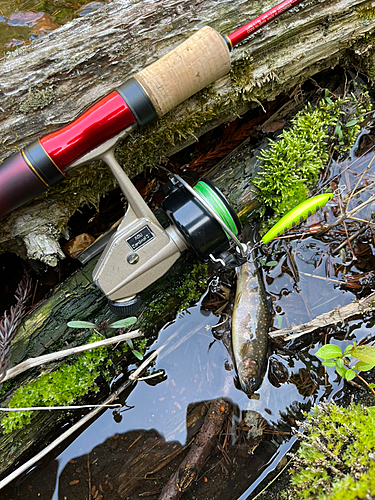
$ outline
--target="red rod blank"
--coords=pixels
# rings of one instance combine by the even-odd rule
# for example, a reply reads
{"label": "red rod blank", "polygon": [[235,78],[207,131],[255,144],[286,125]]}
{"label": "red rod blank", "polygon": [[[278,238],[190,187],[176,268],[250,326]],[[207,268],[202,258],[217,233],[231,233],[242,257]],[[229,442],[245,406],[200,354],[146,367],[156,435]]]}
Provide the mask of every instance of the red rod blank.
{"label": "red rod blank", "polygon": [[298,5],[303,0],[284,0],[284,1],[256,18],[247,24],[238,29],[231,34],[225,37],[230,41],[232,48],[237,45],[244,40],[253,33],[279,16],[288,10]]}

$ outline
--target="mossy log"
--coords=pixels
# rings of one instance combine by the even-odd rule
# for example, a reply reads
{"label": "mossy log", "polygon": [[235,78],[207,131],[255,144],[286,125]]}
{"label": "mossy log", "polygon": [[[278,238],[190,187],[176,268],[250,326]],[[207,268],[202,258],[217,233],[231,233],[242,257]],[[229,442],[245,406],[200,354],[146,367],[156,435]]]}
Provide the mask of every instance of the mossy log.
{"label": "mossy log", "polygon": [[[144,0],[116,0],[88,16],[73,21],[41,38],[29,46],[16,50],[0,61],[0,81],[1,103],[0,131],[2,143],[0,161],[40,136],[56,129],[72,120],[88,106],[132,75],[165,54],[203,26],[209,25],[225,35],[274,5],[276,1],[260,0],[239,0],[235,2],[202,0],[182,1],[161,0],[156,7]],[[373,67],[371,48],[375,18],[371,2],[356,0],[307,0],[258,32],[233,52],[231,73],[191,98],[157,122],[126,139],[118,148],[118,159],[130,176],[164,161],[168,156],[196,140],[202,133],[234,118],[260,103],[269,101],[320,71],[351,59],[371,71]],[[101,196],[114,187],[115,182],[105,165],[92,165],[71,172],[67,181],[40,198],[4,217],[0,229],[0,250],[12,250],[24,257],[39,259],[53,266],[63,255],[57,241],[75,210],[86,203],[96,204]]]}

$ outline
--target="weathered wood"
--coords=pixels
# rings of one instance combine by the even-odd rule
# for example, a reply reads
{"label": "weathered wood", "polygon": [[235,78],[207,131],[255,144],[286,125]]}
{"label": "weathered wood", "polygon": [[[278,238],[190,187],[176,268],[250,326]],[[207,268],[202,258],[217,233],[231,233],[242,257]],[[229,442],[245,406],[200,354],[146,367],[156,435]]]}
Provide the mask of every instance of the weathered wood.
{"label": "weathered wood", "polygon": [[[263,0],[239,0],[235,2],[202,0],[182,1],[161,0],[156,8],[144,0],[117,0],[88,16],[71,22],[33,43],[10,54],[0,62],[1,79],[0,84],[2,115],[0,119],[0,130],[3,146],[0,159],[4,159],[39,136],[55,129],[70,121],[89,105],[135,73],[159,58],[206,24],[225,35],[276,3]],[[352,56],[364,58],[371,56],[371,40],[363,37],[375,28],[370,2],[357,0],[311,1],[305,2],[256,34],[232,53],[233,71],[208,89],[197,94],[154,124],[128,138],[118,149],[119,160],[130,175],[155,165],[220,123],[231,120],[260,102],[270,100],[318,72]],[[3,218],[0,230],[0,248],[15,251],[21,255],[39,259],[53,266],[62,256],[57,240],[73,212],[86,201],[96,203],[99,197],[114,186],[114,180],[104,165],[83,168],[70,174],[69,179],[45,196]]]}

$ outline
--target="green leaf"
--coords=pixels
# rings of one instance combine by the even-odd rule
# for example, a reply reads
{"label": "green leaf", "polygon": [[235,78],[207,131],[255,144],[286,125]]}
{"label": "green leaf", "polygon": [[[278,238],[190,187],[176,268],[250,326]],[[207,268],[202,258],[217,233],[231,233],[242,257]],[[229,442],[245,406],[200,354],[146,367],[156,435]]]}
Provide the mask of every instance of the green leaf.
{"label": "green leaf", "polygon": [[351,127],[357,124],[357,120],[355,119],[353,120],[352,120],[347,123],[346,122],[346,127]]}
{"label": "green leaf", "polygon": [[331,367],[336,366],[336,362],[333,360],[327,360],[322,362],[322,365],[329,367]]}
{"label": "green leaf", "polygon": [[343,137],[342,129],[340,121],[336,126],[335,130],[335,134],[337,135],[339,140],[341,141]]}
{"label": "green leaf", "polygon": [[266,263],[266,266],[270,267],[275,266],[279,263],[276,261],[270,261]]}
{"label": "green leaf", "polygon": [[354,349],[350,355],[366,363],[370,364],[375,365],[375,346],[363,345],[364,346],[359,346]]}
{"label": "green leaf", "polygon": [[344,355],[348,354],[350,350],[351,351],[354,347],[354,346],[350,344],[350,345],[347,346],[344,351]]}
{"label": "green leaf", "polygon": [[344,375],[344,376],[346,380],[353,380],[351,379],[355,378],[356,374],[355,373],[352,369],[347,369]]}
{"label": "green leaf", "polygon": [[336,367],[336,371],[341,377],[345,377],[345,374],[347,370],[345,367],[341,368],[337,366]]}
{"label": "green leaf", "polygon": [[375,383],[372,383],[368,384],[368,387],[373,388],[375,388]]}
{"label": "green leaf", "polygon": [[141,360],[143,359],[143,355],[139,352],[135,350],[132,351],[132,352],[136,358],[139,358],[137,359]]}
{"label": "green leaf", "polygon": [[335,361],[336,366],[340,368],[343,368],[344,366],[344,360],[341,358],[337,358]]}
{"label": "green leaf", "polygon": [[325,97],[328,97],[329,95],[329,89],[325,89]]}
{"label": "green leaf", "polygon": [[333,103],[333,101],[327,96],[325,96],[325,99],[328,104],[332,105]]}
{"label": "green leaf", "polygon": [[264,260],[263,259],[259,259],[259,263],[264,266],[266,264]]}
{"label": "green leaf", "polygon": [[135,322],[136,324],[137,318],[135,317],[128,317],[130,318],[123,319],[115,322],[109,325],[108,324],[108,328],[125,328],[134,324]]}
{"label": "green leaf", "polygon": [[340,348],[340,347],[337,346],[332,344],[328,344],[323,346],[315,353],[315,356],[325,359],[340,357],[342,356],[342,352]]}
{"label": "green leaf", "polygon": [[129,349],[133,349],[133,343],[131,339],[127,339],[129,340],[126,340],[127,345],[131,348]]}
{"label": "green leaf", "polygon": [[94,323],[85,321],[71,321],[67,323],[67,326],[71,328],[90,328],[88,329],[96,328],[96,326]]}
{"label": "green leaf", "polygon": [[366,363],[362,361],[358,361],[354,367],[355,370],[362,371],[367,371],[372,369],[375,365]]}

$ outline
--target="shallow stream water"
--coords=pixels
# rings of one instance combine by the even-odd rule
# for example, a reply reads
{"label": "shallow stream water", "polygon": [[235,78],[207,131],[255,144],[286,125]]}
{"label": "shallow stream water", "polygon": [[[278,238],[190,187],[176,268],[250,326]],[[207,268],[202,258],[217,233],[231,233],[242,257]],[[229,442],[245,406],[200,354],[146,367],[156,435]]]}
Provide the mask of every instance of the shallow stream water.
{"label": "shallow stream water", "polygon": [[0,57],[10,50],[28,44],[33,40],[52,30],[78,16],[84,16],[102,6],[105,2],[85,0],[73,0],[68,2],[63,0],[0,0]]}

